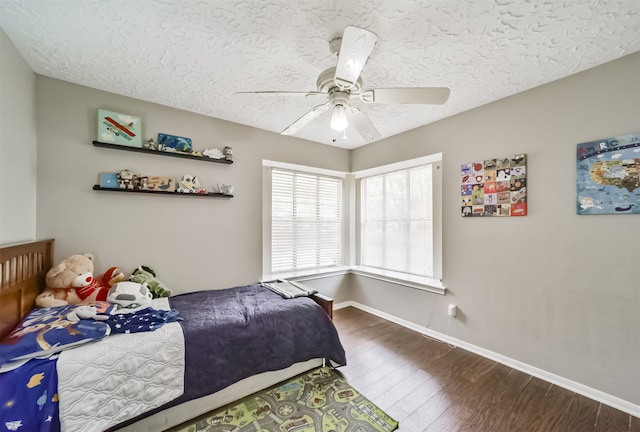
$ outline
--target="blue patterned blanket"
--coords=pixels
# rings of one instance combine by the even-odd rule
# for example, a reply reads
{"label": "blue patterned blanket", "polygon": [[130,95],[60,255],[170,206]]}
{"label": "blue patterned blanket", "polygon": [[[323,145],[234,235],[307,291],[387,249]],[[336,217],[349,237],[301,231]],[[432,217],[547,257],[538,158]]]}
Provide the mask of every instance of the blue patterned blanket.
{"label": "blue patterned blanket", "polygon": [[[324,358],[333,366],[346,365],[346,357],[334,325],[324,310],[308,297],[286,299],[258,284],[219,290],[202,291],[179,295],[169,298],[172,311],[152,311],[146,308],[138,314],[111,316],[107,322],[115,331],[128,332],[139,331],[138,327],[150,330],[176,318],[178,310],[185,339],[185,390],[183,395],[168,404],[125,423],[127,424],[166,408],[219,391],[236,382],[256,374],[285,368],[295,363],[315,358]],[[58,417],[56,360],[33,359],[25,365],[1,376],[0,395],[0,423],[9,430],[58,431],[60,426]],[[25,408],[36,414],[21,415]],[[88,322],[92,329],[97,323]],[[105,322],[97,324],[107,327]],[[43,311],[33,312],[40,315]]]}

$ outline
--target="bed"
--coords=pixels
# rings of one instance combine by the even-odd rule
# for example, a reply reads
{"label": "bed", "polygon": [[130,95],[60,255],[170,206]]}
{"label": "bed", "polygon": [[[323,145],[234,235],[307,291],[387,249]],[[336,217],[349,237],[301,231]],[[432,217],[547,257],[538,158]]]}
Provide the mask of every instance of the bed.
{"label": "bed", "polygon": [[[330,317],[331,300],[323,296],[284,299],[257,283],[246,286],[181,294],[167,299],[154,299],[153,307],[159,310],[176,311],[181,321],[167,323],[156,331],[114,335],[61,352],[56,365],[61,430],[162,431],[303,372],[327,363],[337,367],[346,363],[344,351]],[[0,248],[0,339],[8,335],[25,316],[31,313],[35,297],[43,289],[46,272],[53,264],[53,239]]]}

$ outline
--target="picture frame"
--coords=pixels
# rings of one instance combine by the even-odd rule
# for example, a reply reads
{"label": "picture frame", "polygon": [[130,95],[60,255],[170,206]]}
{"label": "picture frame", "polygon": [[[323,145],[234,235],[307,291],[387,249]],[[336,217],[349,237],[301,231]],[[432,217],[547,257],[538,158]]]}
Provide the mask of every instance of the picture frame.
{"label": "picture frame", "polygon": [[607,138],[577,144],[576,159],[577,163],[576,176],[576,211],[578,215],[640,214],[640,132],[632,134]]}
{"label": "picture frame", "polygon": [[184,152],[189,153],[193,151],[192,142],[191,138],[184,137],[178,136],[162,133],[158,133],[158,146],[159,150],[164,151],[169,151]]}
{"label": "picture frame", "polygon": [[499,217],[514,216],[527,216],[527,181],[526,154],[517,154],[508,157],[487,159],[461,165],[460,180],[461,216],[465,217],[484,216],[495,216]]}
{"label": "picture frame", "polygon": [[176,186],[175,178],[171,177],[153,176],[147,176],[143,178],[141,189],[144,190],[162,192],[175,192]]}
{"label": "picture frame", "polygon": [[142,148],[141,131],[141,121],[140,117],[135,116],[102,109],[98,109],[98,141],[106,143],[116,144],[131,147]]}
{"label": "picture frame", "polygon": [[100,187],[105,188],[110,188],[117,189],[119,188],[119,184],[116,172],[101,172],[100,175]]}

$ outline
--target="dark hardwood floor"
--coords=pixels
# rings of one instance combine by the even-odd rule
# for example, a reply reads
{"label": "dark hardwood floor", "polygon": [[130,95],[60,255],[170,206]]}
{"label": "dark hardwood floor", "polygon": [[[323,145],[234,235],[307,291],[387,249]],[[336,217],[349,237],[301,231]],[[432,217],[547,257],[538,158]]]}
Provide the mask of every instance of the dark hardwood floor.
{"label": "dark hardwood floor", "polygon": [[352,386],[401,423],[398,431],[405,432],[504,432],[640,432],[640,419],[468,351],[425,337],[419,333],[352,307],[334,310],[334,320],[347,354],[348,365],[338,369]]}

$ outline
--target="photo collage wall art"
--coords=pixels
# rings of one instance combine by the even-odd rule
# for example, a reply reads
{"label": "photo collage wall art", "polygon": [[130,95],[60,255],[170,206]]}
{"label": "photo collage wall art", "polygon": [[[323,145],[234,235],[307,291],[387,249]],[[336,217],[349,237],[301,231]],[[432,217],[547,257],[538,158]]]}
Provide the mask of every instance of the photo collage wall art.
{"label": "photo collage wall art", "polygon": [[526,189],[526,154],[519,154],[509,157],[490,159],[461,165],[461,213],[462,217],[483,216],[527,216]]}

